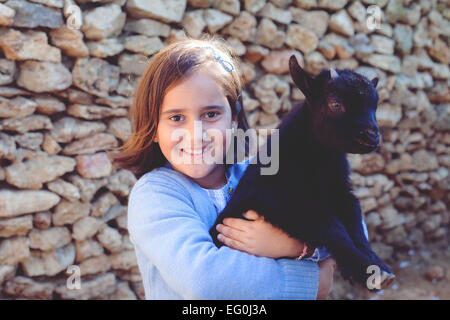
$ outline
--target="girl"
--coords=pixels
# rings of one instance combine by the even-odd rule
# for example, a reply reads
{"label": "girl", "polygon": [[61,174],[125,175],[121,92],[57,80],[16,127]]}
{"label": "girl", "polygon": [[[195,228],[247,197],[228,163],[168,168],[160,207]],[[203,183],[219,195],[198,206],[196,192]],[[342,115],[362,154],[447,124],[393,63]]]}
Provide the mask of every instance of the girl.
{"label": "girl", "polygon": [[305,245],[273,226],[252,210],[245,213],[246,219],[227,219],[219,228],[221,241],[226,245],[218,249],[212,241],[208,231],[226,204],[249,163],[249,159],[231,164],[223,161],[230,148],[230,139],[226,138],[228,132],[238,129],[248,130],[241,98],[242,84],[235,60],[224,41],[210,36],[205,36],[199,40],[189,38],[171,44],[155,55],[141,78],[135,94],[131,117],[133,125],[132,137],[121,147],[121,153],[111,155],[121,167],[134,171],[138,178],[130,193],[128,205],[128,227],[131,241],[134,245],[139,269],[142,276],[146,299],[325,299],[331,288],[335,261],[330,257],[324,259],[323,251],[316,250],[313,256],[300,260],[295,260],[303,251]]}

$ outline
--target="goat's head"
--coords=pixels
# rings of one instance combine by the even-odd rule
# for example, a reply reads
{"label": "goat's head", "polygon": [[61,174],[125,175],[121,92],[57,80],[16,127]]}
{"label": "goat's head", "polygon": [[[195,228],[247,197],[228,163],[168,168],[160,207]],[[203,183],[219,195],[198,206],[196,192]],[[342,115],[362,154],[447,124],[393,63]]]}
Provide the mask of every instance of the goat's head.
{"label": "goat's head", "polygon": [[349,70],[324,70],[314,78],[309,75],[301,68],[293,54],[289,61],[290,73],[295,84],[302,91],[306,98],[306,103],[312,114],[312,128],[315,139],[323,146],[336,150],[349,153],[367,153],[376,149],[379,143],[379,131],[375,116],[378,100],[378,95],[375,88],[378,82],[378,78],[370,80],[359,74]]}

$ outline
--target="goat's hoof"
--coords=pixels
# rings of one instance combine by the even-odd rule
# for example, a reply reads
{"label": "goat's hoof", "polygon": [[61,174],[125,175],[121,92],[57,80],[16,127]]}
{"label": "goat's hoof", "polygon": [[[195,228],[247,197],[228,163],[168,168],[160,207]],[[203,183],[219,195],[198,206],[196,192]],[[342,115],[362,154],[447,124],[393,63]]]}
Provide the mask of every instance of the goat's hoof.
{"label": "goat's hoof", "polygon": [[382,290],[389,288],[393,283],[394,282],[396,277],[395,276],[393,273],[389,273],[385,271],[382,271],[381,276],[380,286]]}

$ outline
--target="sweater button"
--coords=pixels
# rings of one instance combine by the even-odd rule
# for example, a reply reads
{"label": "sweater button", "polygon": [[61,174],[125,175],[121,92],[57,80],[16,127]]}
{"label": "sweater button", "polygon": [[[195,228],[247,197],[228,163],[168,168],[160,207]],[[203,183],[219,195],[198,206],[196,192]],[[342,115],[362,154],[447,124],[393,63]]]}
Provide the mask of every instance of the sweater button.
{"label": "sweater button", "polygon": [[230,194],[232,194],[232,190],[233,190],[232,186],[229,186],[228,189],[228,194],[232,195]]}

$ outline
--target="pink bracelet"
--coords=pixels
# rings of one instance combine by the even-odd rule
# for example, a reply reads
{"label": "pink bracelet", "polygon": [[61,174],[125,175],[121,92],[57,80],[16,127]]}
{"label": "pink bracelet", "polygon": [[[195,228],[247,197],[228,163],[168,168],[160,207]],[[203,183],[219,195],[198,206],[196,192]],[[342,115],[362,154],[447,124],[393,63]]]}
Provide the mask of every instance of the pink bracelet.
{"label": "pink bracelet", "polygon": [[303,250],[299,257],[298,257],[294,260],[302,260],[300,259],[304,258],[307,254],[308,247],[305,242]]}

